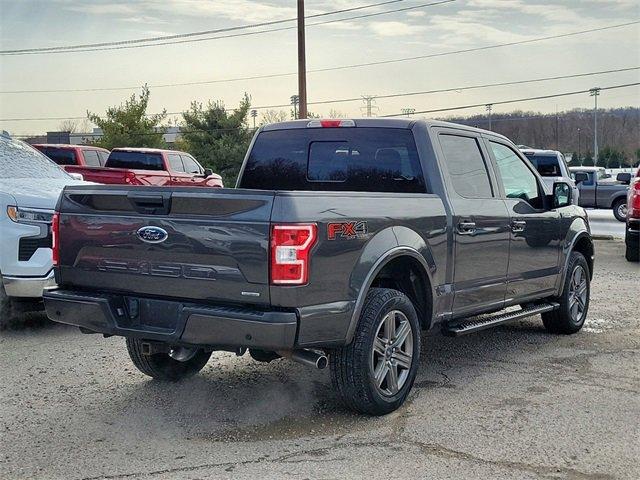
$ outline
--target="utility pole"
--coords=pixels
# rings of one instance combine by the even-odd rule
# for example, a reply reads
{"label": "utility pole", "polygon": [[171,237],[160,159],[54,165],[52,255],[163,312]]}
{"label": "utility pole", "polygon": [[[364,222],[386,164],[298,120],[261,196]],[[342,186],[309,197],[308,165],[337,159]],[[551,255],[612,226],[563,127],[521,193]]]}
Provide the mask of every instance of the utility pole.
{"label": "utility pole", "polygon": [[291,104],[293,105],[294,111],[294,119],[298,119],[298,112],[299,96],[297,95],[292,95],[290,98]]}
{"label": "utility pole", "polygon": [[597,104],[597,100],[601,90],[598,86],[594,88],[590,89],[590,96],[594,97],[595,104],[594,109],[594,165],[597,164],[599,154],[598,149],[598,133],[597,112],[598,108]]}
{"label": "utility pole", "polygon": [[256,126],[256,121],[257,113],[258,113],[256,109],[252,109],[251,112],[251,116],[253,119],[253,127],[255,130]]}
{"label": "utility pole", "polygon": [[488,129],[491,130],[492,130],[492,104],[487,104],[486,106],[486,110],[488,113],[489,126]]}
{"label": "utility pole", "polygon": [[307,101],[306,78],[306,65],[305,42],[305,29],[304,6],[304,0],[297,0],[297,20],[298,42],[298,82],[299,118],[307,118]]}
{"label": "utility pole", "polygon": [[556,104],[555,128],[555,136],[556,150],[560,151],[559,150],[559,122],[558,107]]}
{"label": "utility pole", "polygon": [[373,109],[377,109],[377,107],[373,104],[375,101],[376,96],[370,95],[363,95],[361,96],[365,104],[366,117],[372,117],[373,115]]}

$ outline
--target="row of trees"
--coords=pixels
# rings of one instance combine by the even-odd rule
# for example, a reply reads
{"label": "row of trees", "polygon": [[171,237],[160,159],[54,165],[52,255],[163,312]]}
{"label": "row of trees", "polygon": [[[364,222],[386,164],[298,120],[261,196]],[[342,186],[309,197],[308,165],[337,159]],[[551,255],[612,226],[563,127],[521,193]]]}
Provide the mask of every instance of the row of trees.
{"label": "row of trees", "polygon": [[[108,149],[122,146],[167,148],[163,136],[168,124],[174,123],[180,127],[180,135],[173,148],[189,152],[205,166],[220,174],[226,185],[233,185],[253,134],[254,118],[249,125],[250,98],[246,93],[236,107],[230,110],[220,101],[206,103],[192,102],[188,110],[182,113],[182,118],[174,121],[169,120],[165,109],[159,114],[147,114],[150,95],[149,87],[144,86],[140,95],[133,95],[120,105],[109,108],[103,116],[88,111],[87,120],[102,129],[103,136],[93,143]],[[599,111],[600,123],[600,143],[603,147],[596,160],[588,148],[593,137],[593,112],[586,110],[574,110],[557,114],[543,115],[530,112],[517,112],[495,116],[491,120],[492,130],[505,135],[518,144],[523,144],[536,148],[550,148],[566,152],[574,152],[570,159],[572,165],[596,165],[611,168],[639,165],[640,161],[640,108],[622,108]],[[288,120],[294,118],[294,110],[265,110],[256,126]],[[485,114],[472,117],[454,117],[446,120],[487,128],[490,120]],[[328,118],[344,118],[343,113],[331,109]],[[310,117],[319,117],[311,112]]]}

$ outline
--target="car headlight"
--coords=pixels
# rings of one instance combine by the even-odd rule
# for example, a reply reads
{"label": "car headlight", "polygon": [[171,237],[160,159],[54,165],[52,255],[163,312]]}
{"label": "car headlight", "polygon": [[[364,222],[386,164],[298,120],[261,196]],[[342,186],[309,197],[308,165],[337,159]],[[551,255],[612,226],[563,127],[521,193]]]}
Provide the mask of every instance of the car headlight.
{"label": "car headlight", "polygon": [[23,222],[26,223],[52,223],[53,213],[40,210],[19,208],[15,206],[7,206],[7,216],[13,221],[19,223]]}

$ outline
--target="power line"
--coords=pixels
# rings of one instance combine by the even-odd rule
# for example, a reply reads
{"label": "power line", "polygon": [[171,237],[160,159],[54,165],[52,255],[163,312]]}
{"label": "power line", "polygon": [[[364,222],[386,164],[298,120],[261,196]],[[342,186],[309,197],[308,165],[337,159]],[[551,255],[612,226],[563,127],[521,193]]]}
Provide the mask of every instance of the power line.
{"label": "power line", "polygon": [[[432,94],[437,93],[454,92],[502,86],[516,85],[563,79],[586,77],[590,76],[639,70],[640,66],[600,71],[565,75],[514,81],[455,87],[422,91],[397,93],[382,95],[378,95],[370,98],[380,99]],[[36,121],[72,120],[85,119],[87,116],[79,116],[75,117],[51,117],[29,118],[12,118],[0,119],[0,121]],[[309,105],[316,105],[362,101],[363,96],[339,99],[323,100],[312,102],[308,102]],[[251,109],[262,110],[280,108],[287,108],[291,106],[290,104],[273,104],[275,105],[252,106]],[[179,115],[184,112],[166,112],[167,115]],[[158,115],[157,114],[147,114],[149,115]]]}
{"label": "power line", "polygon": [[[587,90],[582,90],[553,94],[531,97],[499,101],[489,101],[476,104],[445,108],[418,111],[412,112],[415,114],[423,114],[441,112],[465,109],[483,107],[489,104],[494,105],[499,105],[529,101],[553,98],[580,94],[584,93],[588,93],[593,89],[585,89]],[[624,84],[598,88],[600,90],[607,90],[640,85],[639,81],[634,83]],[[384,115],[381,117],[392,117],[404,115],[403,113],[398,113],[394,114]]]}
{"label": "power line", "polygon": [[[307,70],[307,73],[315,73],[372,66],[447,56],[506,47],[543,41],[591,33],[598,31],[620,28],[640,23],[640,20],[626,23],[550,36],[539,37],[531,39],[459,50],[409,57],[404,57],[379,61]],[[160,88],[201,85],[232,82],[247,80],[258,80],[298,75],[296,71],[279,73],[247,76],[223,79],[154,85],[150,85],[150,88]],[[135,86],[73,89],[29,90],[1,91],[2,94],[59,93],[76,92],[88,92],[130,90],[140,88],[140,84]]]}
{"label": "power line", "polygon": [[[195,38],[184,40],[166,41],[148,44],[123,45],[117,46],[68,50],[37,51],[17,53],[6,53],[0,52],[0,54],[7,56],[44,54],[75,53],[78,52],[90,52],[139,48],[181,44],[247,36],[296,29],[298,26],[289,26],[271,29],[267,29],[250,32],[237,33],[212,37],[200,38]],[[315,26],[373,17],[383,15],[407,11],[454,2],[458,0],[440,0],[434,2],[421,4],[417,5],[378,12],[312,23],[307,24],[307,26]]]}
{"label": "power line", "polygon": [[[120,41],[72,45],[49,47],[39,47],[26,49],[8,50],[1,50],[0,54],[37,53],[44,53],[57,50],[71,50],[81,48],[91,48],[113,46],[142,43],[193,37],[226,32],[280,24],[295,21],[296,17],[285,19],[258,23],[235,26],[217,29],[162,36],[150,37]],[[305,16],[306,19],[344,13],[391,4],[402,2],[406,0],[389,0],[383,2],[365,5],[322,13]]]}

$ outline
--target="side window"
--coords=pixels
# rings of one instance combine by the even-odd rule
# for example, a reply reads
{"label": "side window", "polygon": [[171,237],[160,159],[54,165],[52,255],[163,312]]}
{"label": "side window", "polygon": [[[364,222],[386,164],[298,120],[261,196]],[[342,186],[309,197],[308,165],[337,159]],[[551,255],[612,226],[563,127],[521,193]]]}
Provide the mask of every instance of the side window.
{"label": "side window", "polygon": [[202,173],[198,164],[191,156],[186,155],[182,155],[182,160],[184,164],[184,168],[187,173],[198,174]]}
{"label": "side window", "polygon": [[505,192],[507,198],[521,199],[527,202],[535,208],[541,208],[542,202],[536,177],[519,156],[510,148],[504,145],[494,142],[490,142],[491,148],[493,152]]}
{"label": "side window", "polygon": [[185,168],[184,167],[180,155],[176,154],[168,154],[167,156],[170,169],[175,172],[185,172]]}
{"label": "side window", "polygon": [[86,166],[94,166],[99,167],[100,165],[100,161],[98,156],[98,152],[94,150],[83,150],[83,154]]}
{"label": "side window", "polygon": [[439,139],[444,155],[445,163],[455,191],[464,198],[492,198],[493,194],[486,165],[476,138],[446,134],[440,134]]}
{"label": "side window", "polygon": [[101,167],[102,166],[104,166],[108,158],[109,154],[109,152],[97,151],[99,152],[97,152]]}

